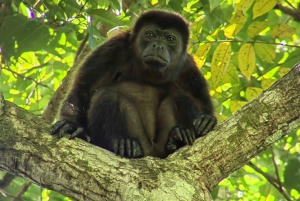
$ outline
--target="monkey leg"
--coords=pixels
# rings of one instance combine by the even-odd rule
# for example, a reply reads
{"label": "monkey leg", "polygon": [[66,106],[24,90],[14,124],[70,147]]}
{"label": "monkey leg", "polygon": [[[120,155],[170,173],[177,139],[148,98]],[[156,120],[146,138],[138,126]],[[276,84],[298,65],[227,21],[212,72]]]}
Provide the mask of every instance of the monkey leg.
{"label": "monkey leg", "polygon": [[133,136],[130,136],[126,125],[126,118],[129,118],[123,112],[122,104],[119,102],[122,102],[122,97],[116,92],[107,88],[101,90],[95,94],[91,102],[90,108],[88,112],[88,130],[91,136],[91,143],[99,146],[109,150],[122,157],[135,158],[142,157],[144,156],[138,139]]}
{"label": "monkey leg", "polygon": [[182,146],[180,141],[170,138],[170,132],[174,127],[178,125],[176,117],[176,106],[175,101],[170,97],[166,97],[161,103],[158,109],[158,121],[157,119],[158,125],[156,143],[159,145],[157,146],[164,150],[159,150],[163,153],[165,153],[165,157],[170,154],[172,153]]}
{"label": "monkey leg", "polygon": [[[172,152],[176,150],[182,146],[187,144],[191,145],[198,137],[206,134],[215,126],[216,120],[214,116],[204,114],[201,110],[201,106],[194,99],[183,93],[175,93],[169,98],[170,102],[161,108],[167,109],[169,105],[176,105],[169,108],[167,112],[177,119],[175,124],[173,119],[172,122],[165,122],[169,125],[168,128],[169,129],[171,125],[175,125],[170,129],[169,136],[169,140],[166,146],[168,152]],[[170,119],[170,117],[165,117],[164,119]]]}

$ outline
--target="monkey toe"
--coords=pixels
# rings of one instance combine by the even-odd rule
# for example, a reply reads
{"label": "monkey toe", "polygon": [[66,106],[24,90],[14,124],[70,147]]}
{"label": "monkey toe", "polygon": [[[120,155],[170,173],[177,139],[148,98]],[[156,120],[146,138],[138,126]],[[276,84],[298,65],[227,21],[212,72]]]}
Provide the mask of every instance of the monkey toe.
{"label": "monkey toe", "polygon": [[69,138],[70,139],[74,139],[75,137],[79,137],[83,136],[84,137],[82,138],[88,142],[90,142],[91,138],[90,140],[90,137],[86,132],[83,127],[79,127],[73,132],[72,132]]}
{"label": "monkey toe", "polygon": [[143,157],[143,153],[140,145],[138,141],[134,139],[126,138],[122,139],[118,139],[114,140],[113,147],[113,149],[115,154],[121,156],[119,157],[134,158],[138,158]]}
{"label": "monkey toe", "polygon": [[171,131],[171,136],[173,139],[181,141],[185,144],[189,144],[189,145],[193,144],[194,140],[195,142],[196,136],[194,130],[195,129],[185,128],[186,129],[182,128],[176,127]]}
{"label": "monkey toe", "polygon": [[58,134],[59,130],[68,122],[65,120],[60,120],[58,121],[53,125],[51,134],[53,135]]}
{"label": "monkey toe", "polygon": [[56,122],[53,127],[51,135],[57,135],[59,139],[65,136],[66,135],[71,134],[70,139],[72,139],[82,133],[81,129],[84,129],[80,127],[78,127],[73,123],[69,122],[66,120],[60,120]]}

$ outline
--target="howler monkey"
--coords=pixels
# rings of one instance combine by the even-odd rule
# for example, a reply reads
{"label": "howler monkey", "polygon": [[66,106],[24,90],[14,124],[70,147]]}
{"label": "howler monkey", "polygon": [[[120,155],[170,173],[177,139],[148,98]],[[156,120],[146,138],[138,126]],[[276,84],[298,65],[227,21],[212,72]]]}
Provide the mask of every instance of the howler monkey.
{"label": "howler monkey", "polygon": [[131,30],[113,37],[94,50],[83,63],[76,74],[72,87],[62,105],[60,113],[60,120],[55,123],[52,133],[61,137],[67,133],[71,134],[71,138],[78,137],[85,138],[92,143],[109,150],[122,157],[135,158],[146,156],[153,156],[164,158],[169,154],[186,144],[192,144],[197,137],[204,135],[212,129],[216,123],[216,119],[213,115],[213,108],[206,81],[198,69],[191,55],[187,53],[187,47],[189,36],[188,24],[183,18],[176,14],[159,10],[151,10],[139,16],[135,24]]}

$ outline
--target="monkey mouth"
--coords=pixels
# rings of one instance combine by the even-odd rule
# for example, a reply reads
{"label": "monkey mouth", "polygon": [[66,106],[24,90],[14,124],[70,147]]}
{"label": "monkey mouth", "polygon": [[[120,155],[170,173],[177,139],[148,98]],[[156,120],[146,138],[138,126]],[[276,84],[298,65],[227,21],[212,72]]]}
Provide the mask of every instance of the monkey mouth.
{"label": "monkey mouth", "polygon": [[152,66],[150,67],[159,68],[163,68],[168,66],[169,62],[169,61],[162,57],[157,55],[146,55],[144,56],[143,57],[143,62],[148,65]]}

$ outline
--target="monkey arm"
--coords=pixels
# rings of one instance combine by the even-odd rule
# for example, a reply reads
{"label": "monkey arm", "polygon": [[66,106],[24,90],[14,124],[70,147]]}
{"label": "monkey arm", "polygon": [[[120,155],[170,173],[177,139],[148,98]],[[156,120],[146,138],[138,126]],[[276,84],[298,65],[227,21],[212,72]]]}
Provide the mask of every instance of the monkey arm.
{"label": "monkey arm", "polygon": [[60,111],[60,120],[55,123],[52,134],[58,134],[60,138],[66,133],[71,134],[71,138],[75,137],[82,134],[87,125],[87,119],[86,115],[88,110],[91,99],[94,93],[99,87],[109,85],[107,84],[111,83],[118,72],[120,67],[119,63],[121,58],[122,49],[122,45],[125,41],[124,37],[120,35],[106,42],[91,53],[85,61],[81,65],[73,81],[72,87],[62,104]]}
{"label": "monkey arm", "polygon": [[207,83],[204,77],[199,70],[193,59],[191,55],[187,55],[185,66],[177,82],[178,82],[181,88],[185,91],[190,93],[194,98],[196,100],[200,103],[201,107],[202,113],[208,115],[213,115],[214,111],[212,102]]}
{"label": "monkey arm", "polygon": [[[167,147],[169,144],[173,145],[175,140],[183,142],[185,144],[192,144],[197,137],[202,136],[206,134],[216,125],[217,121],[213,113],[214,113],[212,101],[209,92],[206,80],[200,72],[195,63],[191,55],[187,55],[184,68],[178,79],[177,79],[175,83],[176,87],[181,89],[189,94],[197,102],[197,106],[201,109],[195,114],[196,109],[192,109],[190,108],[192,104],[186,99],[182,99],[180,102],[180,108],[184,109],[188,112],[187,116],[192,116],[193,118],[188,120],[194,125],[191,127],[175,127],[170,133],[171,140],[170,138]],[[184,114],[184,111],[179,113]]]}

